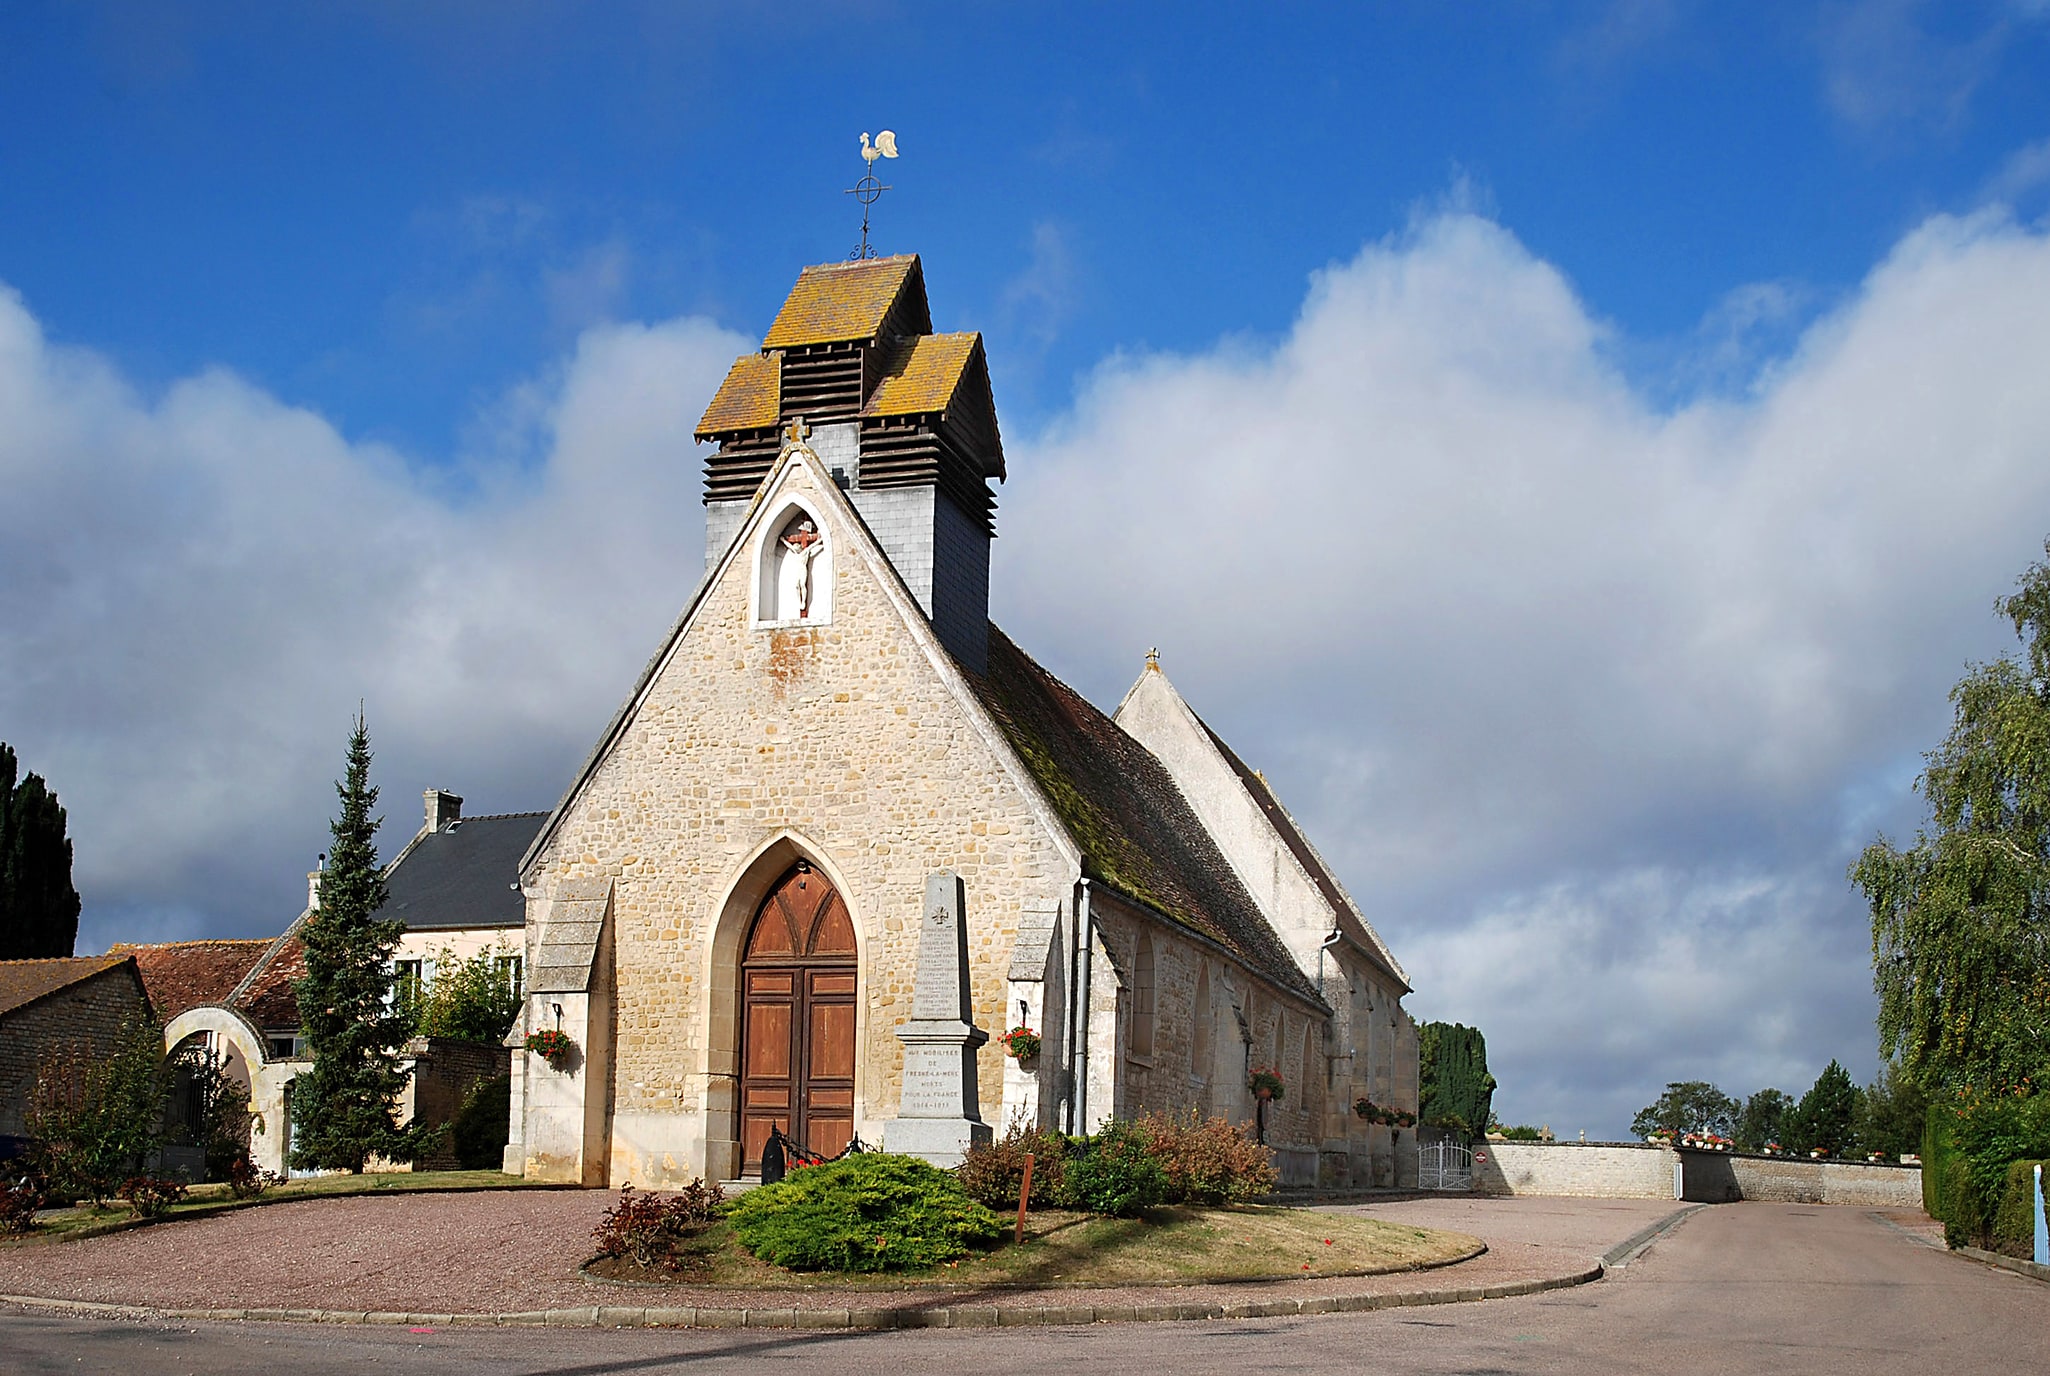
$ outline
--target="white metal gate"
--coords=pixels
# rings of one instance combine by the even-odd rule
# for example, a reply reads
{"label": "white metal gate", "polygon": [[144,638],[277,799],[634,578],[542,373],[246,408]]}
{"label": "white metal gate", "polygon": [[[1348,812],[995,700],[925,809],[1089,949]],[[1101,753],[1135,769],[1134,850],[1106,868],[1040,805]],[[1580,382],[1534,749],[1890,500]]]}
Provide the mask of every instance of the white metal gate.
{"label": "white metal gate", "polygon": [[1472,1150],[1453,1140],[1440,1140],[1418,1146],[1419,1167],[1418,1188],[1426,1190],[1465,1191],[1472,1189]]}

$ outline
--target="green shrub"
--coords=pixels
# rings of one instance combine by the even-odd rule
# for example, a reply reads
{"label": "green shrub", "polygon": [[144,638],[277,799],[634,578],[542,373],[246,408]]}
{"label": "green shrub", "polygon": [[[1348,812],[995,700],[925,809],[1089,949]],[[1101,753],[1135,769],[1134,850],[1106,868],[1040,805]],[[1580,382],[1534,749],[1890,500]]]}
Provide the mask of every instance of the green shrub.
{"label": "green shrub", "polygon": [[1991,1246],[2011,1163],[2050,1157],[2050,1096],[2032,1094],[2026,1085],[2002,1091],[1960,1090],[1931,1110],[1944,1115],[1943,1131],[1948,1135],[1951,1160],[1941,1163],[1935,1185],[1946,1236],[1951,1245]]}
{"label": "green shrub", "polygon": [[966,1195],[995,1210],[1014,1210],[1018,1205],[1026,1154],[1034,1156],[1030,1208],[1050,1208],[1060,1203],[1068,1143],[1063,1135],[1013,1123],[1002,1138],[987,1145],[972,1147],[955,1173]]}
{"label": "green shrub", "polygon": [[503,1151],[509,1139],[510,1076],[502,1075],[480,1081],[469,1091],[451,1124],[451,1147],[462,1169],[502,1169]]}
{"label": "green shrub", "polygon": [[2010,1162],[1993,1222],[1990,1250],[2024,1259],[2032,1258],[2034,1237],[2034,1169],[2039,1164],[2043,1164],[2046,1175],[2050,1175],[2050,1161],[2023,1160]]}
{"label": "green shrub", "polygon": [[1071,1206],[1096,1213],[1125,1217],[1133,1216],[1164,1201],[1168,1184],[1166,1174],[1153,1151],[1148,1135],[1136,1124],[1111,1120],[1076,1154],[1071,1156],[1064,1166],[1063,1201]]}
{"label": "green shrub", "polygon": [[130,1178],[120,1186],[116,1196],[129,1205],[133,1217],[146,1219],[160,1216],[172,1205],[183,1200],[188,1192],[185,1183],[179,1179],[142,1174]]}
{"label": "green shrub", "polygon": [[1150,1113],[1136,1121],[1165,1177],[1164,1202],[1214,1204],[1237,1202],[1272,1191],[1279,1181],[1268,1149],[1220,1116],[1203,1121],[1192,1108],[1184,1114]]}
{"label": "green shrub", "polygon": [[1003,1225],[988,1209],[968,1196],[955,1176],[911,1157],[880,1153],[861,1153],[821,1165],[794,1170],[783,1182],[751,1190],[732,1207],[729,1218],[736,1237],[756,1258],[795,1270],[880,1271],[927,1267],[961,1257],[971,1248],[999,1239]]}
{"label": "green shrub", "polygon": [[111,1054],[101,1054],[84,1045],[65,1046],[42,1059],[26,1117],[32,1165],[59,1199],[87,1198],[103,1203],[157,1151],[162,1141],[168,1082],[162,1056],[161,1030],[153,1019],[143,1015],[125,1025]]}

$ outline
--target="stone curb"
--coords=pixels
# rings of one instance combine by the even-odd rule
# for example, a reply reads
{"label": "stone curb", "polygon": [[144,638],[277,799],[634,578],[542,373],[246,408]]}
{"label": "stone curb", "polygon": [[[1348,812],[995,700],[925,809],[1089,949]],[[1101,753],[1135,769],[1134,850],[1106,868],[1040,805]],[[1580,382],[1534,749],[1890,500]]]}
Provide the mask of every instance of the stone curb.
{"label": "stone curb", "polygon": [[2050,1266],[2041,1265],[2032,1261],[2011,1257],[1974,1247],[1965,1246],[1951,1249],[1954,1253],[1981,1263],[2005,1269],[2040,1282],[2050,1282]]}
{"label": "stone curb", "polygon": [[1692,1204],[1654,1222],[1606,1252],[1599,1259],[1604,1269],[1615,1270],[1624,1269],[1655,1241],[1678,1227],[1690,1216],[1709,1206],[1705,1204]]}
{"label": "stone curb", "polygon": [[593,1306],[499,1313],[466,1314],[264,1309],[175,1309],[0,1294],[0,1303],[78,1316],[116,1319],[233,1321],[396,1325],[417,1327],[530,1326],[593,1328],[659,1327],[860,1330],[1075,1325],[1115,1322],[1154,1322],[1284,1318],[1500,1299],[1571,1287],[1597,1280],[1604,1274],[1605,1263],[1599,1259],[1585,1269],[1563,1275],[1494,1285],[1387,1294],[1363,1294],[1223,1303],[1026,1306],[1022,1305],[808,1310]]}

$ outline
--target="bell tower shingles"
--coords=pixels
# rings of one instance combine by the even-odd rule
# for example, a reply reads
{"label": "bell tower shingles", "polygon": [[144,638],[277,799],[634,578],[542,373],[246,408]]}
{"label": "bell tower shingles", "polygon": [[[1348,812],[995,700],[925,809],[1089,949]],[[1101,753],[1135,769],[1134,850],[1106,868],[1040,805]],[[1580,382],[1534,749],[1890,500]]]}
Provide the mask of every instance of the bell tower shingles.
{"label": "bell tower shingles", "polygon": [[994,536],[995,499],[988,483],[1005,477],[1002,446],[980,333],[933,334],[920,261],[915,255],[806,267],[770,327],[759,352],[738,359],[697,427],[696,438],[719,446],[706,463],[707,561],[720,558],[779,452],[782,427],[800,418],[812,428],[811,446],[827,464],[956,659],[980,673],[987,659],[989,545]]}

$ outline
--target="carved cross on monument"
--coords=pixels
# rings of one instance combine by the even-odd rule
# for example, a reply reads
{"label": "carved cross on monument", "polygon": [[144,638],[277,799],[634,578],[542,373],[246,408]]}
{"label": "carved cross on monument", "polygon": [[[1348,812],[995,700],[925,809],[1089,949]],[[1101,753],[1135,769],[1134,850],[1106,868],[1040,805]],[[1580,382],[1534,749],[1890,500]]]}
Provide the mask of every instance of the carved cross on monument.
{"label": "carved cross on monument", "polygon": [[989,1035],[972,1024],[964,884],[952,871],[941,871],[928,877],[918,943],[911,1018],[895,1030],[906,1049],[899,1116],[884,1127],[884,1145],[888,1150],[916,1155],[942,1167],[958,1165],[971,1145],[991,1141],[991,1127],[980,1118],[976,1052]]}

